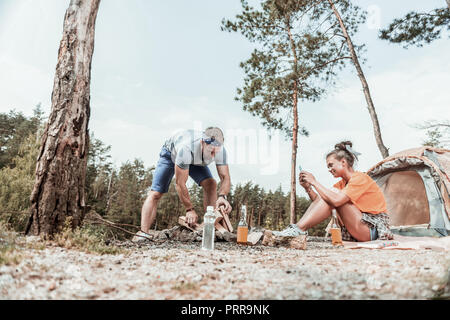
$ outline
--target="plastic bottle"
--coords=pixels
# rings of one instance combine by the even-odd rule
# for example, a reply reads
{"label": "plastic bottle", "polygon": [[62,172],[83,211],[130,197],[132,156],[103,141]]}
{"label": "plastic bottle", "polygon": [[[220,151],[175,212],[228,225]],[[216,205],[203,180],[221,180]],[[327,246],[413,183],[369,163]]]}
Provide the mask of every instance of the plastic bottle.
{"label": "plastic bottle", "polygon": [[241,210],[241,217],[237,230],[237,243],[240,244],[247,244],[248,228],[247,221],[246,223],[246,218],[247,214],[246,205],[242,205]]}
{"label": "plastic bottle", "polygon": [[335,245],[342,245],[342,239],[341,230],[339,226],[337,221],[337,217],[336,210],[333,210],[332,213],[332,226],[330,229],[332,244]]}
{"label": "plastic bottle", "polygon": [[202,246],[202,250],[214,250],[215,231],[215,227],[214,225],[216,217],[215,216],[214,211],[214,207],[212,206],[207,206],[207,211],[204,216],[204,225],[203,229]]}

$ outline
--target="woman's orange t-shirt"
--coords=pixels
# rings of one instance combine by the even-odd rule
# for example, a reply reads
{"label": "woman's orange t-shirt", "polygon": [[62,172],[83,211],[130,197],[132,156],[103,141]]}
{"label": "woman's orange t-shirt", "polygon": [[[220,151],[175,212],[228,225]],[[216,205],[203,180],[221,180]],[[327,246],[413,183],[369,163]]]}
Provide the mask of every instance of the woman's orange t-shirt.
{"label": "woman's orange t-shirt", "polygon": [[344,192],[350,199],[355,206],[362,212],[376,214],[384,212],[387,212],[386,203],[384,196],[381,190],[373,179],[369,177],[366,173],[355,171],[346,185],[343,179],[334,185],[334,187]]}

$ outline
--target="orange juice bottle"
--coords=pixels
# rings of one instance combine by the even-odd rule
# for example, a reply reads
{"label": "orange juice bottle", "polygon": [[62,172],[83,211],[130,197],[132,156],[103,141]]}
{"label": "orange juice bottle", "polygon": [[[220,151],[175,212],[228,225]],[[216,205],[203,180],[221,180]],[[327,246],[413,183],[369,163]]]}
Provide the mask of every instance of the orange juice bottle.
{"label": "orange juice bottle", "polygon": [[241,210],[241,217],[240,221],[238,225],[237,232],[237,243],[240,244],[247,244],[248,226],[246,220],[246,214],[247,214],[245,205],[242,205]]}
{"label": "orange juice bottle", "polygon": [[337,219],[336,211],[334,209],[332,215],[332,219],[333,221],[332,226],[330,229],[332,244],[335,245],[342,245],[342,239],[341,230],[338,224]]}

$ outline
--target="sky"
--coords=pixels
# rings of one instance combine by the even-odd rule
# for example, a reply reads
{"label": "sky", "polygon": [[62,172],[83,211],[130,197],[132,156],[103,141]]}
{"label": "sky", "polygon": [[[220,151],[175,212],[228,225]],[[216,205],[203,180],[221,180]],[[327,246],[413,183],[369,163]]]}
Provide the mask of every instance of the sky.
{"label": "sky", "polygon": [[[203,129],[212,125],[221,127],[225,134],[225,146],[229,154],[232,184],[252,182],[270,191],[282,186],[283,191],[289,192],[291,145],[280,132],[270,132],[271,138],[259,119],[242,110],[242,105],[234,99],[237,87],[242,87],[244,75],[238,64],[248,58],[254,46],[238,33],[231,34],[220,30],[221,20],[234,18],[240,11],[240,0],[166,0],[102,0],[97,17],[94,54],[92,64],[90,133],[111,147],[112,159],[116,165],[138,158],[148,167],[155,165],[164,140],[177,130],[183,128]],[[378,39],[378,30],[411,10],[429,11],[446,5],[444,0],[421,1],[359,0],[358,5],[369,12],[369,18],[353,39],[356,44],[365,43],[367,47],[364,57],[368,61],[363,65],[379,120],[383,139],[391,154],[421,145],[426,133],[412,126],[426,120],[450,118],[450,58],[450,41],[446,37],[422,48],[407,48]],[[46,115],[50,113],[53,82],[64,17],[70,0],[0,0],[0,113],[14,109],[30,116],[34,107],[40,102]],[[320,101],[299,104],[300,124],[308,129],[310,137],[300,136],[297,162],[306,170],[312,172],[318,181],[329,187],[337,181],[326,171],[325,156],[341,140],[351,140],[356,151],[362,153],[356,169],[365,172],[382,158],[376,144],[361,85],[352,65],[339,75],[336,87],[329,88],[327,96]],[[297,182],[297,194],[306,195]],[[214,177],[219,178],[213,165],[209,165]]]}

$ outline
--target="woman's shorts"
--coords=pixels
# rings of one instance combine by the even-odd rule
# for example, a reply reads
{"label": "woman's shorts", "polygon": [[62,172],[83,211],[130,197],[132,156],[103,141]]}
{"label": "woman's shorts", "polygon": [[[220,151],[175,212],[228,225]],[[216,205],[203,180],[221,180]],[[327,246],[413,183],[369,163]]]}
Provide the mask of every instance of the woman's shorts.
{"label": "woman's shorts", "polygon": [[[369,227],[370,231],[370,237],[371,241],[376,239],[385,240],[393,240],[393,235],[389,227],[389,218],[388,214],[384,213],[373,214],[364,212],[362,214],[361,222],[365,223]],[[357,241],[348,231],[345,226],[342,226],[342,239],[345,241]]]}
{"label": "woman's shorts", "polygon": [[[152,183],[151,190],[156,191],[162,193],[167,193],[169,189],[170,184],[175,172],[175,168],[171,158],[171,154],[169,150],[162,148],[158,162],[155,170],[153,174],[153,178]],[[207,166],[189,165],[189,175],[199,186],[202,181],[209,178],[212,178],[212,174]]]}

